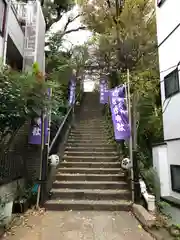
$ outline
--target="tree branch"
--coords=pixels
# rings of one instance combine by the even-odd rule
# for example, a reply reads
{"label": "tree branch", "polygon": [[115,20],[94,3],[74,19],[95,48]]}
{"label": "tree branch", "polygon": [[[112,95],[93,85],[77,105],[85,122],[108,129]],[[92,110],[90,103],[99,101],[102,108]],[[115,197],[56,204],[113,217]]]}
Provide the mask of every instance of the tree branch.
{"label": "tree branch", "polygon": [[79,31],[80,30],[86,30],[86,27],[84,26],[80,26],[80,27],[73,29],[65,31],[62,35],[63,36],[70,33]]}
{"label": "tree branch", "polygon": [[68,19],[68,20],[64,27],[63,31],[64,33],[67,29],[70,23],[71,23],[77,19],[77,18],[81,16],[81,14],[79,14],[74,17],[69,16]]}
{"label": "tree branch", "polygon": [[106,2],[109,8],[111,8],[111,5],[110,0],[106,0]]}

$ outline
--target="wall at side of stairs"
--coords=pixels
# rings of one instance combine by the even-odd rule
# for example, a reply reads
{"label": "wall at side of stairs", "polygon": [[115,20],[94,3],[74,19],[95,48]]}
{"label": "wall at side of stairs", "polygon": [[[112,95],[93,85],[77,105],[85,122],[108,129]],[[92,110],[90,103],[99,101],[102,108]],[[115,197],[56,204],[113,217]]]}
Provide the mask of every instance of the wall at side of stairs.
{"label": "wall at side of stairs", "polygon": [[5,197],[6,196],[9,201],[13,201],[16,198],[17,194],[17,188],[18,184],[22,187],[24,186],[24,182],[25,182],[23,178],[16,180],[4,185],[0,186],[0,194],[1,198]]}
{"label": "wall at side of stairs", "polygon": [[39,174],[40,160],[40,146],[38,145],[30,145],[28,142],[28,135],[29,131],[30,123],[28,120],[19,130],[15,137],[11,146],[11,150],[15,152],[15,153],[19,153],[23,158],[24,166],[24,176],[26,180],[36,179],[37,178]]}
{"label": "wall at side of stairs", "polygon": [[29,126],[30,126],[29,122],[26,122],[19,130],[14,138],[14,139],[10,147],[10,151],[14,152],[16,154],[21,156],[23,160],[23,168],[22,165],[18,167],[22,167],[22,176],[21,180],[9,181],[9,183],[1,185],[0,188],[0,195],[2,198],[7,195],[9,196],[13,201],[16,195],[17,185],[17,181],[20,181],[22,187],[25,185],[27,180],[33,180],[37,179],[39,175],[40,159],[40,146],[30,146],[28,143],[28,138]]}

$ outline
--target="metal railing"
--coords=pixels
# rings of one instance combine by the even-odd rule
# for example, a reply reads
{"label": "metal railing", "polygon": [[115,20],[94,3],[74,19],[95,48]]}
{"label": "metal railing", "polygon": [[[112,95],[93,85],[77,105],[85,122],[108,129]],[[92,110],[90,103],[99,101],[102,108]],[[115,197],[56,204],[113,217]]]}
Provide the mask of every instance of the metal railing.
{"label": "metal railing", "polygon": [[70,128],[73,118],[74,110],[74,106],[71,106],[68,111],[63,120],[57,132],[50,145],[49,150],[49,154],[56,153],[57,153],[58,149],[58,147],[62,142],[64,138],[64,136],[68,130],[68,128]]}
{"label": "metal railing", "polygon": [[[77,100],[82,100],[82,96],[81,97],[79,93],[77,97],[76,96],[75,104],[70,107],[68,111],[60,125],[54,138],[53,138],[49,148],[49,155],[52,154],[56,154],[58,151],[58,147],[62,142],[63,144],[64,138],[67,132],[71,127],[74,121],[74,115],[77,111],[76,112],[77,108],[76,104]],[[81,99],[79,99],[80,97]]]}

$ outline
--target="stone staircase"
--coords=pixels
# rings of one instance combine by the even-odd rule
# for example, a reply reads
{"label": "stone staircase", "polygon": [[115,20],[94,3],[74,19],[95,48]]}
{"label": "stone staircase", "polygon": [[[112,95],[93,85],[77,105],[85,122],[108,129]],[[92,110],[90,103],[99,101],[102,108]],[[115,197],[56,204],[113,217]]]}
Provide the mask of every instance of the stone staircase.
{"label": "stone staircase", "polygon": [[63,162],[61,162],[57,172],[56,179],[53,186],[51,199],[46,204],[46,208],[49,210],[95,210],[114,211],[125,210],[129,211],[131,208],[131,194],[126,183],[123,171],[120,167],[120,165],[116,150],[114,148],[111,144],[108,144],[108,140],[104,128],[103,118],[101,112],[101,106],[98,104],[99,100],[99,96],[94,93],[86,93],[84,101],[81,109],[80,116],[75,128],[71,132],[64,153]]}

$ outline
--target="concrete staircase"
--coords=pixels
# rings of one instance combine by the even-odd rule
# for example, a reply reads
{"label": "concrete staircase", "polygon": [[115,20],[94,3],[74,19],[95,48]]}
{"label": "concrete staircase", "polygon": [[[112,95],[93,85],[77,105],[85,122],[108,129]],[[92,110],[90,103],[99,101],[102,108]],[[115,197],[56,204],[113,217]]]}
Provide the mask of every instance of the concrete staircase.
{"label": "concrete staircase", "polygon": [[104,130],[104,124],[101,112],[101,107],[99,104],[99,96],[94,93],[86,93],[80,114],[80,118],[75,128],[71,131],[64,154],[63,161],[60,165],[57,172],[56,179],[53,186],[51,199],[46,204],[46,208],[49,210],[107,210],[114,211],[125,210],[129,211],[131,208],[131,195],[124,178],[124,174],[120,167],[120,165],[116,150],[114,148],[111,144],[108,144],[108,140]]}

